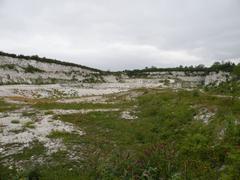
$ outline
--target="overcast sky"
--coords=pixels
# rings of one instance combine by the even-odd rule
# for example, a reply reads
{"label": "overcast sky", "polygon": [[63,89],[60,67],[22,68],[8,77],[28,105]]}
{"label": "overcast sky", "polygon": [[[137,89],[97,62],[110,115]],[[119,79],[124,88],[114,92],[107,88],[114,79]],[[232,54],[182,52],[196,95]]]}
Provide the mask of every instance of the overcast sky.
{"label": "overcast sky", "polygon": [[[205,64],[208,65],[217,60],[221,60],[240,57],[240,0],[0,0],[0,50],[12,53],[30,55],[37,54],[40,56],[44,56],[77,63],[101,69],[120,70],[126,69],[143,68],[147,66],[169,67],[169,66]],[[236,63],[240,61],[235,59]]]}

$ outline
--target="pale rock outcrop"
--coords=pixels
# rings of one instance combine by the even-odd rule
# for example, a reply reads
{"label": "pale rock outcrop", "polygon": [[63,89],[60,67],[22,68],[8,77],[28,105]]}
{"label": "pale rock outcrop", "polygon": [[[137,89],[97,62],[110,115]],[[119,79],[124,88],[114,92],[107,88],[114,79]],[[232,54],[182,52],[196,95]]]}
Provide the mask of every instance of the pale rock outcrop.
{"label": "pale rock outcrop", "polygon": [[4,56],[0,56],[0,84],[4,85],[11,84],[48,84],[71,83],[92,83],[92,84],[105,82],[109,85],[106,86],[110,87],[113,83],[114,88],[129,87],[133,87],[137,88],[144,87],[161,87],[184,88],[190,88],[199,86],[204,85],[218,85],[222,82],[226,81],[230,78],[230,74],[226,72],[221,72],[185,71],[174,71],[152,72],[145,72],[143,77],[139,78],[134,78],[130,77],[124,72],[116,74],[103,75],[97,71],[90,69],[82,67],[74,66],[67,66],[60,64],[54,63],[42,62],[34,60],[29,60]]}
{"label": "pale rock outcrop", "polygon": [[[67,66],[59,64],[53,63],[47,63],[41,62],[34,60],[30,60],[8,57],[4,56],[0,56],[0,84],[42,84],[62,82],[81,82],[88,78],[97,77],[93,76],[99,73],[94,71],[75,66]],[[28,72],[26,68],[34,68],[33,70],[34,72]]]}

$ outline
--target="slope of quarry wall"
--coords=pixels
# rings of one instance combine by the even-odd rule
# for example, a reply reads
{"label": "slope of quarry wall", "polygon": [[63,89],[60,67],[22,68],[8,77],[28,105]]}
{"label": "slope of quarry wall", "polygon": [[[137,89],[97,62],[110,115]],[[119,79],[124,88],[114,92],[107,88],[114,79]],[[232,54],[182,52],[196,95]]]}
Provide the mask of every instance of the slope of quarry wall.
{"label": "slope of quarry wall", "polygon": [[222,82],[227,81],[227,79],[231,78],[229,73],[225,72],[204,72],[198,71],[194,72],[176,71],[150,72],[145,73],[145,77],[138,78],[130,77],[126,74],[124,72],[117,76],[113,74],[107,75],[103,75],[99,72],[84,68],[75,66],[66,66],[61,64],[42,62],[35,60],[29,60],[25,59],[15,58],[4,56],[0,56],[0,85],[17,84],[46,84],[69,83],[113,83],[117,84],[122,83],[138,87],[142,86],[146,87],[153,84],[158,85],[161,87],[184,88],[188,88],[195,87],[203,85],[217,85]]}
{"label": "slope of quarry wall", "polygon": [[45,63],[34,60],[30,60],[0,56],[0,84],[46,84],[50,83],[73,82],[82,82],[91,78],[97,78],[98,72],[93,71],[86,69],[78,67],[71,66],[67,66],[53,63]]}
{"label": "slope of quarry wall", "polygon": [[191,72],[185,71],[187,72],[181,71],[170,71],[172,72],[167,71],[165,72],[158,72],[148,73],[148,77],[151,78],[156,78],[162,80],[166,80],[170,81],[168,83],[172,84],[175,86],[181,86],[194,87],[202,85],[218,85],[222,82],[223,82],[227,81],[230,77],[230,74],[227,72],[221,72],[223,71],[215,72],[211,72],[195,71]]}
{"label": "slope of quarry wall", "polygon": [[160,84],[158,85],[162,87],[183,88],[191,88],[206,85],[204,86],[211,85],[218,85],[222,82],[224,82],[231,78],[230,74],[226,72],[207,72],[209,73],[199,71],[197,72],[193,72],[173,71],[166,71],[162,72],[148,72],[145,77],[137,78],[131,78],[125,74],[123,74],[120,76],[115,76],[111,75],[103,77],[106,82],[111,83],[122,82],[122,83],[143,84],[143,85],[150,84]]}

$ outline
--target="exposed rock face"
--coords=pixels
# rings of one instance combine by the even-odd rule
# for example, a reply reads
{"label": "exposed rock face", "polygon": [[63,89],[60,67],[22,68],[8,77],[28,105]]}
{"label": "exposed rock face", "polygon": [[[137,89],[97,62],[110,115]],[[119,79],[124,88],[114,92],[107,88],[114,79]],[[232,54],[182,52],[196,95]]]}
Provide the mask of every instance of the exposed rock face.
{"label": "exposed rock face", "polygon": [[195,72],[172,71],[167,71],[163,72],[151,72],[147,73],[147,81],[151,80],[153,84],[157,79],[158,81],[163,83],[163,85],[178,88],[182,87],[184,88],[188,88],[195,87],[203,85],[208,85],[212,84],[214,85],[218,85],[222,82],[226,81],[230,78],[230,74],[227,72],[209,72],[209,73],[201,71]]}
{"label": "exposed rock face", "polygon": [[208,73],[199,71],[197,72],[170,71],[158,72],[148,72],[145,77],[141,78],[132,78],[128,77],[124,72],[119,75],[102,75],[97,71],[91,69],[83,68],[76,66],[66,66],[61,64],[42,62],[34,60],[30,60],[15,58],[4,56],[0,56],[0,84],[4,85],[9,84],[44,84],[69,83],[86,83],[103,82],[117,84],[121,87],[123,83],[132,87],[146,87],[155,85],[163,87],[183,88],[187,88],[196,87],[202,85],[211,85],[209,84],[218,85],[222,82],[226,81],[230,77],[229,73],[223,72],[212,72]]}
{"label": "exposed rock face", "polygon": [[162,87],[184,88],[190,88],[199,86],[204,85],[218,85],[222,82],[226,81],[230,78],[230,74],[226,72],[209,72],[209,73],[201,71],[195,72],[172,71],[166,71],[162,72],[150,72],[146,73],[146,77],[144,78],[131,78],[124,74],[120,76],[116,77],[111,75],[111,76],[104,76],[105,82],[113,83],[118,82],[133,84],[141,84],[145,86],[149,84],[157,84]]}
{"label": "exposed rock face", "polygon": [[90,70],[72,66],[66,66],[58,64],[52,63],[45,63],[34,60],[30,60],[0,56],[0,84],[45,84],[49,83],[70,82],[68,81],[75,82],[81,82],[90,78],[97,78],[98,73]]}
{"label": "exposed rock face", "polygon": [[223,82],[227,81],[230,77],[230,74],[225,72],[221,72],[221,71],[217,73],[215,72],[210,72],[209,75],[208,74],[205,78],[204,85],[208,85],[213,84],[218,85],[222,82]]}

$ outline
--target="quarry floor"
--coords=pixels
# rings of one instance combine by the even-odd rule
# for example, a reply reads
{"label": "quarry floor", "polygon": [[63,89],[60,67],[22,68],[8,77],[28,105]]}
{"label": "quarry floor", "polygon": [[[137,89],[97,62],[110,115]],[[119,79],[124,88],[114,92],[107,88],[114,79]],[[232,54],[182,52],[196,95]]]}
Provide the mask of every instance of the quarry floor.
{"label": "quarry floor", "polygon": [[[112,156],[119,152],[136,155],[149,146],[158,143],[162,137],[168,136],[154,127],[156,127],[178,132],[185,128],[188,133],[193,133],[188,126],[177,125],[178,120],[185,124],[190,123],[198,125],[200,129],[208,128],[216,122],[222,122],[213,128],[214,134],[211,140],[213,144],[225,140],[227,128],[223,122],[225,122],[217,117],[226,108],[226,102],[231,101],[221,96],[217,97],[195,90],[189,91],[177,89],[168,89],[158,88],[158,85],[154,84],[143,87],[126,84],[76,85],[18,85],[0,86],[0,179],[29,177],[33,172],[44,179],[79,179],[76,177],[84,177],[87,179],[103,177],[103,172],[111,174],[113,170],[109,172],[101,169],[102,166],[112,166]],[[163,118],[177,120],[171,125],[163,123],[159,126],[153,122],[154,118]],[[233,122],[237,127],[240,123],[240,112],[231,110]],[[235,108],[240,108],[238,101]],[[176,135],[176,139],[181,138]],[[107,160],[109,164],[104,164]],[[170,142],[171,139],[165,139]],[[99,171],[99,175],[95,173]],[[186,142],[181,139],[178,140]]]}

